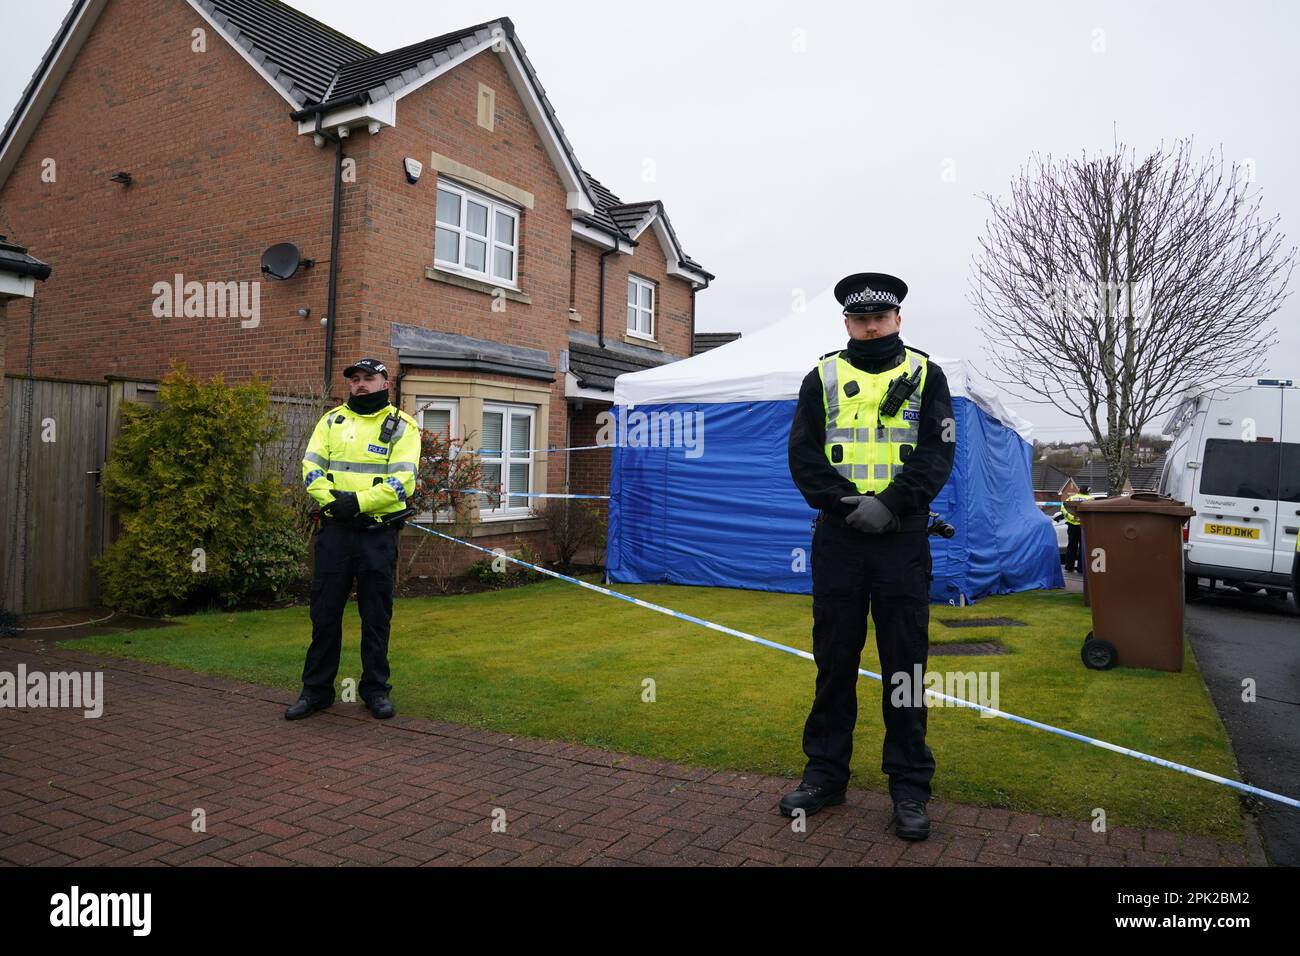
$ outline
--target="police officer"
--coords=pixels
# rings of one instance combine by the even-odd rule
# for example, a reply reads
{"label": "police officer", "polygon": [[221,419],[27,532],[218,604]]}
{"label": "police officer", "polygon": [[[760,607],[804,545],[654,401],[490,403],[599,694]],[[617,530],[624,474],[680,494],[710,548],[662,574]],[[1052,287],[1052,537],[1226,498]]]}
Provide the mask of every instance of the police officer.
{"label": "police officer", "polygon": [[817,673],[814,700],[802,734],[807,761],[800,786],[779,801],[785,815],[844,803],[857,713],[857,674],[871,611],[885,682],[882,707],[885,729],[881,770],[888,775],[897,836],[921,841],[929,835],[928,803],[936,761],[925,743],[926,717],[923,692],[911,695],[909,706],[896,706],[891,699],[900,677],[915,691],[915,674],[924,672],[928,655],[929,584],[933,574],[927,533],[929,505],[948,479],[955,452],[955,425],[947,379],[926,353],[903,345],[899,335],[907,286],[898,278],[877,272],[848,275],[835,288],[850,339],[845,350],[826,354],[804,379],[789,437],[788,454],[793,480],[810,506],[819,510],[813,534],[813,642]]}
{"label": "police officer", "polygon": [[354,582],[362,624],[360,696],[375,717],[383,719],[394,716],[387,654],[400,527],[414,488],[421,446],[418,424],[389,403],[387,368],[375,359],[364,359],[344,370],[351,394],[346,404],[328,411],[316,425],[302,462],[304,484],[309,494],[321,505],[321,528],[315,544],[315,566],[311,592],[312,639],[303,669],[301,698],[284,713],[288,720],[300,719],[332,705],[342,639],[341,618]]}
{"label": "police officer", "polygon": [[1081,520],[1071,506],[1077,502],[1090,500],[1089,485],[1081,485],[1078,492],[1070,496],[1063,504],[1063,510],[1067,524],[1067,547],[1064,562],[1065,571],[1078,572],[1082,570],[1081,559]]}

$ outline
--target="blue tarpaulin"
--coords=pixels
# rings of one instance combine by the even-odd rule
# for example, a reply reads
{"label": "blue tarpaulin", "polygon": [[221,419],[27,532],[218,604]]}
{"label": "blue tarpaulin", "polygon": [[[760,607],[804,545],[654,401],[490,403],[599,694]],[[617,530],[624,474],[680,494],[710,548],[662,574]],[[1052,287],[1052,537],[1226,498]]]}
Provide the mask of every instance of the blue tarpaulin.
{"label": "blue tarpaulin", "polygon": [[[649,421],[667,422],[670,414],[703,414],[702,454],[683,447],[615,448],[611,480],[607,566],[612,582],[702,585],[797,593],[811,592],[809,561],[814,514],[795,487],[789,473],[786,441],[795,404],[794,400],[729,404],[641,405],[634,409]],[[1034,504],[1030,474],[1032,446],[966,398],[953,398],[958,440],[953,473],[931,507],[957,529],[953,539],[930,538],[933,561],[932,602],[960,604],[986,595],[1064,586],[1054,527]],[[627,408],[616,408],[615,415],[626,416]]]}
{"label": "blue tarpaulin", "polygon": [[[613,452],[606,565],[611,582],[662,583],[810,593],[812,520],[815,516],[792,482],[787,460],[787,441],[799,383],[821,353],[843,345],[841,333],[823,323],[809,336],[809,320],[801,314],[698,357],[618,378],[614,411],[622,440]],[[961,604],[989,595],[1064,586],[1054,527],[1033,501],[1029,425],[1007,410],[965,361],[935,358],[947,374],[953,396],[957,442],[953,473],[931,507],[957,529],[954,538],[930,537],[933,560],[932,602]]]}

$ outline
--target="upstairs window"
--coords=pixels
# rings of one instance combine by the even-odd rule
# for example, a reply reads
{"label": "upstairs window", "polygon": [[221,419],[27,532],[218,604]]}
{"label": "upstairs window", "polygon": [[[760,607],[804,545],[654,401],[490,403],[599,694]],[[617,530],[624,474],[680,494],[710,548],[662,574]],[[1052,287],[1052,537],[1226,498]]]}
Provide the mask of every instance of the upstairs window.
{"label": "upstairs window", "polygon": [[630,335],[651,339],[654,337],[655,287],[651,281],[629,274],[628,285],[627,316],[628,321],[627,328]]}
{"label": "upstairs window", "polygon": [[517,288],[519,210],[452,182],[440,181],[437,190],[435,265],[440,268],[469,275],[496,284]]}

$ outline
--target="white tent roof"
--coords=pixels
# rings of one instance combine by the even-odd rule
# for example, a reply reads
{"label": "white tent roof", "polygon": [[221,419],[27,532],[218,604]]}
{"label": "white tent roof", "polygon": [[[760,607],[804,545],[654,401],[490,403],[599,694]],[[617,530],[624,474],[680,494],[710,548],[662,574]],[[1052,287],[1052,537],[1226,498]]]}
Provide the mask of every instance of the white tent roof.
{"label": "white tent roof", "polygon": [[[670,403],[726,403],[797,399],[802,381],[821,355],[843,347],[847,341],[840,304],[829,291],[795,313],[725,345],[693,357],[640,372],[622,374],[615,380],[615,404],[627,406]],[[966,397],[1030,442],[1033,426],[1004,405],[994,388],[965,359],[945,358],[931,352],[931,359],[943,369],[953,397]]]}

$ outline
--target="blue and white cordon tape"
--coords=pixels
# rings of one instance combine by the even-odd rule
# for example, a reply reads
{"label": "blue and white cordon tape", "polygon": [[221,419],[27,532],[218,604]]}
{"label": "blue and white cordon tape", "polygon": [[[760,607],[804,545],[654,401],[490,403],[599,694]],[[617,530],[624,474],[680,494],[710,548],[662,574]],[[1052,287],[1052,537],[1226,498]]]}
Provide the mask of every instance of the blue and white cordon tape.
{"label": "blue and white cordon tape", "polygon": [[[939,699],[1071,739],[1216,783],[1300,809],[1300,800],[1094,738],[931,690],[925,689],[926,698]],[[411,524],[418,530],[515,563],[541,573],[638,606],[815,662],[811,653],[782,644],[580,580],[530,563],[509,555],[491,550],[417,524]],[[884,683],[881,675],[860,668],[859,674]]]}

